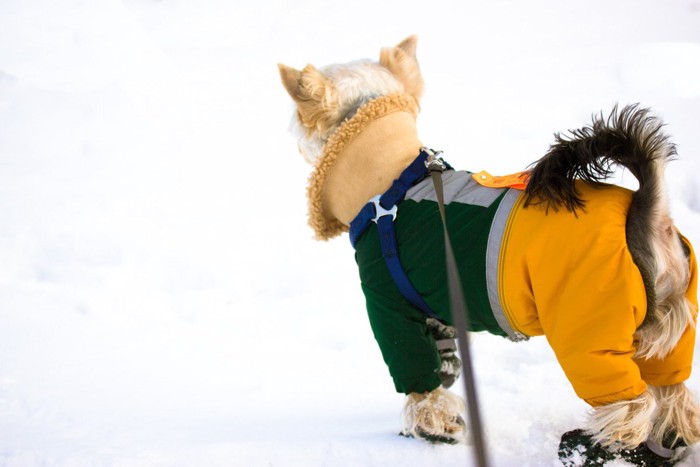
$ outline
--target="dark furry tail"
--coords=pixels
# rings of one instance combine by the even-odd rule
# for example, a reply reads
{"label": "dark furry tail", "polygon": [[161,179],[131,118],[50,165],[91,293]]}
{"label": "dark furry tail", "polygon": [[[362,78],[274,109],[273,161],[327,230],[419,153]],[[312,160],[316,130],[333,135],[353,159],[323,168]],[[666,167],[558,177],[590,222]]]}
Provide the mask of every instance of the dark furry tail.
{"label": "dark furry tail", "polygon": [[526,205],[543,203],[555,209],[563,205],[569,212],[585,206],[576,189],[574,181],[578,178],[591,183],[600,183],[613,173],[612,166],[619,165],[627,168],[639,182],[639,189],[635,195],[637,202],[656,204],[663,188],[661,184],[664,163],[676,154],[675,147],[662,131],[663,123],[651,115],[649,109],[640,109],[637,105],[625,106],[619,113],[616,105],[607,120],[601,115],[594,117],[592,125],[571,131],[569,135],[555,134],[556,143],[551,146],[547,154],[532,166],[526,193]]}
{"label": "dark furry tail", "polygon": [[663,132],[663,123],[651,115],[649,109],[639,109],[637,105],[623,107],[618,113],[617,105],[606,120],[602,115],[594,117],[592,125],[571,132],[568,136],[556,135],[556,142],[545,156],[532,166],[526,193],[526,205],[542,203],[556,210],[560,205],[573,212],[586,206],[576,189],[575,178],[594,184],[600,183],[612,174],[614,165],[623,166],[635,176],[639,183],[639,189],[633,194],[626,221],[626,237],[630,252],[642,275],[647,297],[647,322],[662,319],[654,311],[660,306],[659,312],[666,313],[669,308],[680,308],[674,305],[665,305],[673,295],[669,290],[674,289],[676,280],[667,278],[670,263],[682,264],[672,253],[674,241],[663,177],[665,163],[676,155],[675,146]]}

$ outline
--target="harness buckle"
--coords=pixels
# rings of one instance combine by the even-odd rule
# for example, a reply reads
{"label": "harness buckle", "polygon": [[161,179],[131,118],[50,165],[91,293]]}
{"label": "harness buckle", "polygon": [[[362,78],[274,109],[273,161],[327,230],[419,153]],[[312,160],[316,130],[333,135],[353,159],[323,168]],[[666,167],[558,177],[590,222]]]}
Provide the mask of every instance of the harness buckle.
{"label": "harness buckle", "polygon": [[426,147],[422,147],[421,151],[425,152],[428,156],[425,162],[425,165],[428,170],[433,171],[433,170],[444,171],[447,167],[441,155],[444,152],[440,150],[436,151]]}
{"label": "harness buckle", "polygon": [[381,206],[380,201],[381,195],[377,195],[369,200],[375,207],[375,215],[373,219],[372,217],[372,222],[377,223],[378,219],[385,216],[390,215],[392,216],[392,222],[396,219],[397,215],[397,206],[395,205],[388,210]]}

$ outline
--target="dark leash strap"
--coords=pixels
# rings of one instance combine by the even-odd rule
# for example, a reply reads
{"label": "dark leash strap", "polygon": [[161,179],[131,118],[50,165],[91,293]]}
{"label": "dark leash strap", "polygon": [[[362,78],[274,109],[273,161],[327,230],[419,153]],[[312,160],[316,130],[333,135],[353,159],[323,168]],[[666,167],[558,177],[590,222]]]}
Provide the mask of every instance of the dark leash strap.
{"label": "dark leash strap", "polygon": [[458,331],[458,342],[461,356],[464,387],[467,399],[468,414],[474,445],[474,454],[477,465],[481,467],[488,467],[487,456],[483,436],[483,432],[475,383],[468,337],[468,311],[465,300],[461,281],[448,231],[445,212],[443,183],[442,182],[442,174],[445,169],[445,165],[437,152],[428,157],[426,163],[434,185],[443,226],[450,305],[453,322]]}
{"label": "dark leash strap", "polygon": [[442,174],[445,169],[452,168],[438,156],[441,152],[436,152],[424,147],[417,158],[400,176],[385,193],[370,200],[351,223],[349,231],[351,244],[355,247],[359,239],[367,228],[373,223],[377,224],[382,253],[391,276],[402,294],[412,305],[421,310],[428,316],[440,320],[412,284],[404,270],[399,259],[394,222],[397,215],[397,204],[404,199],[406,193],[410,188],[428,175],[432,176],[444,229],[449,296],[453,322],[458,331],[458,341],[462,364],[462,372],[467,400],[468,414],[475,450],[477,465],[481,467],[488,466],[479,411],[468,338],[468,312],[452,246],[448,234],[445,213]]}

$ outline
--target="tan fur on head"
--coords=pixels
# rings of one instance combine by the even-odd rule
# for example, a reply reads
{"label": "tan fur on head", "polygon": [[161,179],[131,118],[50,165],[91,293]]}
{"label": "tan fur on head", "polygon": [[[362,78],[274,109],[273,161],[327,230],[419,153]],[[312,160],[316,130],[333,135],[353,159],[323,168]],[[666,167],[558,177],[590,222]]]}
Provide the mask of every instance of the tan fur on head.
{"label": "tan fur on head", "polygon": [[650,391],[656,399],[658,407],[653,424],[651,439],[661,445],[664,439],[673,436],[670,441],[674,442],[681,438],[688,446],[700,442],[700,408],[690,392],[684,384],[678,384],[669,386],[657,387],[649,386]]}
{"label": "tan fur on head", "polygon": [[377,97],[400,93],[409,94],[417,103],[423,91],[423,81],[415,54],[417,41],[416,36],[411,36],[395,47],[382,49],[379,63],[363,60],[342,64],[331,65],[320,70],[309,64],[301,71],[282,64],[278,65],[282,83],[297,107],[297,111],[292,121],[292,131],[297,134],[299,151],[309,163],[315,164],[321,154],[323,147],[332,133],[362,105]]}
{"label": "tan fur on head", "polygon": [[617,402],[606,405],[595,407],[586,424],[586,431],[591,435],[595,441],[605,447],[611,447],[632,449],[648,439],[652,430],[652,418],[656,408],[655,400],[650,391],[646,391],[635,399]]}
{"label": "tan fur on head", "polygon": [[305,129],[309,132],[318,131],[328,126],[329,122],[337,120],[338,105],[337,100],[337,94],[334,84],[312,65],[308,65],[301,71],[279,64],[279,68],[284,86],[297,105],[299,119]]}
{"label": "tan fur on head", "polygon": [[458,396],[441,387],[424,394],[412,393],[407,396],[402,414],[403,422],[403,434],[423,439],[427,435],[431,437],[442,437],[451,439],[458,442],[464,442],[466,438],[466,431],[462,416],[465,409],[464,401]]}

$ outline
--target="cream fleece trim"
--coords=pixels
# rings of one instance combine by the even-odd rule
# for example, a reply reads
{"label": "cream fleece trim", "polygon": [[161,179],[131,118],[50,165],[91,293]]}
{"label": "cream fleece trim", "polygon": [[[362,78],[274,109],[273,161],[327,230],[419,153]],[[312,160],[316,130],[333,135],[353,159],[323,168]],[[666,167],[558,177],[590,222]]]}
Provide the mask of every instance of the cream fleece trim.
{"label": "cream fleece trim", "polygon": [[417,116],[417,104],[415,99],[405,94],[393,94],[374,99],[360,107],[353,117],[343,123],[329,138],[324,146],[322,154],[309,178],[307,188],[309,226],[314,230],[316,239],[321,240],[327,240],[348,231],[348,227],[335,218],[329,218],[324,215],[322,207],[322,194],[329,173],[338,157],[349,143],[353,141],[372,121],[398,111],[407,111]]}

